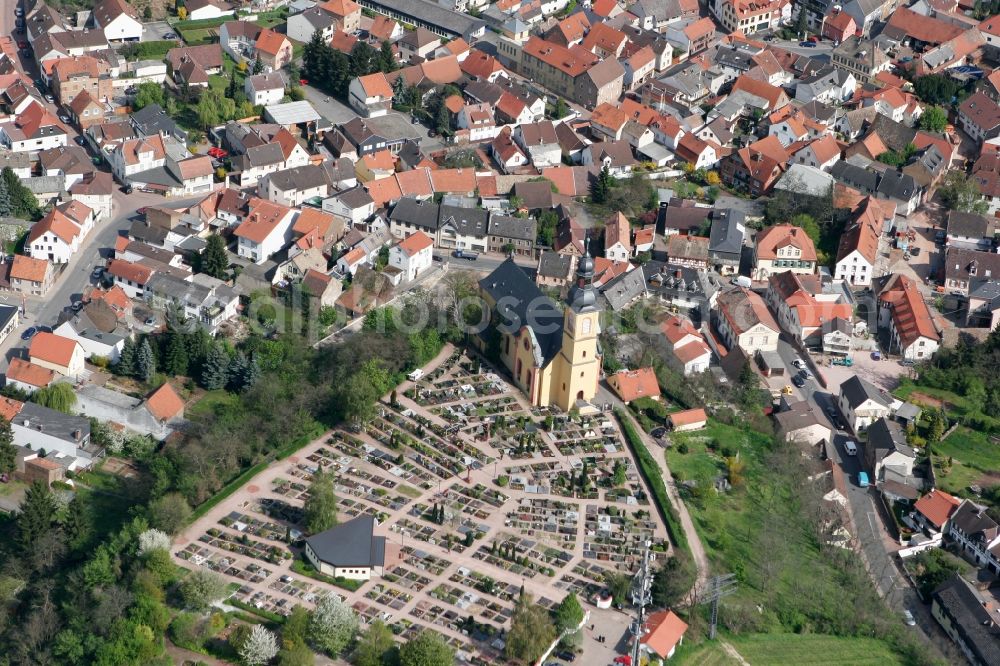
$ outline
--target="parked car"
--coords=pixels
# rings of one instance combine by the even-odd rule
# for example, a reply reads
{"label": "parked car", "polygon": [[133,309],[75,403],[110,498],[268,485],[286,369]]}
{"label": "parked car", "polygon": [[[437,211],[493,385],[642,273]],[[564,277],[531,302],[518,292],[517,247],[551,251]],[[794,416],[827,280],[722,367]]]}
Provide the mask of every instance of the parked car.
{"label": "parked car", "polygon": [[793,383],[796,387],[800,388],[804,387],[805,383],[804,379],[799,375],[797,375],[792,378]]}
{"label": "parked car", "polygon": [[175,39],[177,38],[177,34],[173,32],[168,32],[163,35],[164,40],[165,39]]}
{"label": "parked car", "polygon": [[799,42],[799,46],[802,47],[810,47],[814,48],[816,47],[816,43],[809,41],[801,41],[803,42]]}
{"label": "parked car", "polygon": [[796,358],[792,361],[792,365],[796,368],[801,369],[806,367],[806,365],[804,361],[800,358]]}
{"label": "parked car", "polygon": [[907,367],[912,367],[916,365],[915,361],[911,359],[903,359],[898,363],[902,366]]}
{"label": "parked car", "polygon": [[904,623],[908,626],[912,626],[911,627],[916,625],[916,621],[912,613],[909,609],[904,609],[903,614]]}
{"label": "parked car", "polygon": [[51,104],[55,104],[55,98],[50,94],[45,94],[44,99]]}
{"label": "parked car", "polygon": [[24,341],[30,340],[38,331],[36,327],[30,327],[24,331],[21,335],[21,339]]}
{"label": "parked car", "polygon": [[555,657],[564,661],[569,662],[573,662],[576,658],[576,654],[573,652],[568,650],[564,650],[555,654]]}
{"label": "parked car", "polygon": [[475,252],[467,251],[459,249],[460,250],[455,250],[452,254],[453,257],[470,261],[475,261],[478,259],[479,253]]}
{"label": "parked car", "polygon": [[919,256],[921,249],[915,246],[910,249],[910,255],[914,257]]}
{"label": "parked car", "polygon": [[81,135],[76,135],[78,136],[74,137],[74,142],[81,147],[86,146],[86,139]]}
{"label": "parked car", "polygon": [[811,380],[815,379],[814,375],[805,368],[803,368],[800,374],[803,379],[806,380]]}
{"label": "parked car", "polygon": [[867,488],[870,484],[869,479],[867,473],[862,471],[858,473],[858,483],[859,487],[863,488]]}
{"label": "parked car", "polygon": [[64,114],[59,114],[58,117],[60,121],[64,123],[69,124],[72,122],[70,117],[68,115]]}

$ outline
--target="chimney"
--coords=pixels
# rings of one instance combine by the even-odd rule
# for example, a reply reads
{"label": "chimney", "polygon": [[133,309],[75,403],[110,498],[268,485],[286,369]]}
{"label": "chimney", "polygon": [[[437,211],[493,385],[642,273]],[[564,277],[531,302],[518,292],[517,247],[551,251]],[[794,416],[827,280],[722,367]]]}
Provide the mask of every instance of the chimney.
{"label": "chimney", "polygon": [[77,429],[73,431],[73,436],[76,441],[81,441],[82,435],[82,431],[79,429]]}

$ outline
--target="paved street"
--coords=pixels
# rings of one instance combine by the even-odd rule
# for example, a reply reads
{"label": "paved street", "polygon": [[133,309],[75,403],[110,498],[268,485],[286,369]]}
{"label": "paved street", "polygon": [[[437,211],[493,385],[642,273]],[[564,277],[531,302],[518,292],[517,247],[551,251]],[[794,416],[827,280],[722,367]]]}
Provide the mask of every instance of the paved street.
{"label": "paved street", "polygon": [[[21,325],[0,344],[0,370],[5,370],[9,360],[25,343],[20,340],[21,333],[30,326],[56,326],[60,316],[91,282],[91,273],[96,265],[103,264],[110,255],[116,239],[123,230],[127,230],[135,217],[137,208],[151,205],[164,204],[180,207],[192,204],[203,197],[178,200],[169,200],[157,195],[137,192],[127,196],[116,189],[114,195],[114,216],[111,221],[101,221],[57,279],[55,286],[44,298],[26,298],[26,314],[21,321]],[[0,302],[18,304],[19,300],[15,294],[0,295]]]}

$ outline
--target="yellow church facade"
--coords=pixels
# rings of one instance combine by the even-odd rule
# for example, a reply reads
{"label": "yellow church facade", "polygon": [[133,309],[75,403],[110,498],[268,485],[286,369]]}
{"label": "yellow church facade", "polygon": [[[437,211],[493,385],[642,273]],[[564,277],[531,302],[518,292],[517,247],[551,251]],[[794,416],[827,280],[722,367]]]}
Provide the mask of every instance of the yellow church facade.
{"label": "yellow church facade", "polygon": [[600,313],[593,284],[593,262],[588,253],[578,264],[577,283],[570,292],[563,310],[541,291],[510,258],[480,282],[480,291],[490,308],[499,336],[499,358],[511,375],[516,386],[525,393],[532,405],[542,407],[552,405],[567,411],[591,402],[596,395],[602,367],[598,337],[600,330]]}

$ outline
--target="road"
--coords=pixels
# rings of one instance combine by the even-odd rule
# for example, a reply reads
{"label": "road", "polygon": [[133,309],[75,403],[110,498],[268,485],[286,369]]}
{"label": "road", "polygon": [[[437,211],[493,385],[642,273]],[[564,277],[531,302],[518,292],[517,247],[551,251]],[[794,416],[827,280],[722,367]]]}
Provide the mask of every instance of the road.
{"label": "road", "polygon": [[[30,326],[46,326],[55,327],[59,322],[59,318],[91,282],[91,273],[96,265],[101,264],[112,254],[116,238],[129,228],[138,208],[151,205],[164,204],[180,207],[190,205],[198,201],[203,197],[175,200],[165,199],[159,195],[135,192],[131,195],[126,195],[116,188],[114,196],[113,219],[99,222],[58,278],[55,285],[44,298],[26,297],[25,302],[25,313],[18,328],[9,335],[0,345],[0,370],[5,370],[10,358],[18,353],[27,343],[21,341],[20,334]],[[3,295],[0,300],[12,304],[17,303],[17,295]]]}
{"label": "road", "polygon": [[[450,270],[463,270],[487,273],[491,272],[506,260],[506,255],[480,253],[476,261],[470,261],[453,257],[450,250],[444,249],[434,249],[435,261],[448,262]],[[516,264],[523,268],[533,277],[537,264],[537,260],[525,257],[517,256],[514,260]]]}

